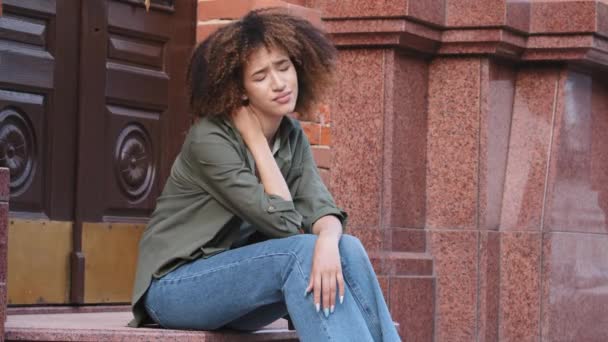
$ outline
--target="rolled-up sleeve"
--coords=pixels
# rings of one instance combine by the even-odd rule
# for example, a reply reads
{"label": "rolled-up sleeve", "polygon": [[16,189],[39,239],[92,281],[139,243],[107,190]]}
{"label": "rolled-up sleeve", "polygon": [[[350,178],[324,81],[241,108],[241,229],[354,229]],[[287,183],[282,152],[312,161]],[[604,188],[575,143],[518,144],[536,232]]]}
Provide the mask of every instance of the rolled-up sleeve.
{"label": "rolled-up sleeve", "polygon": [[223,206],[247,222],[251,224],[262,233],[271,238],[286,237],[297,233],[302,224],[302,215],[296,210],[294,202],[286,200],[276,195],[268,194],[264,191],[263,185],[247,166],[234,145],[228,140],[218,135],[209,137],[206,141],[192,142],[189,147],[189,153],[200,173],[199,180],[201,187]]}
{"label": "rolled-up sleeve", "polygon": [[320,176],[311,151],[310,145],[305,135],[302,135],[301,140],[302,155],[301,174],[297,189],[293,198],[296,210],[303,216],[302,228],[307,233],[312,233],[312,227],[317,220],[325,216],[330,215],[336,216],[341,222],[345,230],[348,216],[347,213],[336,205],[332,196],[323,182]]}

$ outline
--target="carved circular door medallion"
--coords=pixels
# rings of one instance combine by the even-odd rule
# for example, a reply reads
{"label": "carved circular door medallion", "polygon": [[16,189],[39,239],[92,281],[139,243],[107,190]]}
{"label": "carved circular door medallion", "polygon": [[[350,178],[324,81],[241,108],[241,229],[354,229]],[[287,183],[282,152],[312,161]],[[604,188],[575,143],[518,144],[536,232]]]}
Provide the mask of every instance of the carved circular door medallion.
{"label": "carved circular door medallion", "polygon": [[27,190],[36,171],[36,155],[37,155],[34,130],[24,116],[14,108],[9,107],[0,111],[0,166],[7,167],[10,171],[10,188],[12,196],[18,196]]}
{"label": "carved circular door medallion", "polygon": [[143,200],[149,192],[153,184],[155,173],[155,167],[154,154],[152,147],[151,140],[145,128],[138,124],[132,123],[126,126],[120,133],[116,142],[114,158],[115,172],[119,186],[125,195],[133,202],[137,202]]}

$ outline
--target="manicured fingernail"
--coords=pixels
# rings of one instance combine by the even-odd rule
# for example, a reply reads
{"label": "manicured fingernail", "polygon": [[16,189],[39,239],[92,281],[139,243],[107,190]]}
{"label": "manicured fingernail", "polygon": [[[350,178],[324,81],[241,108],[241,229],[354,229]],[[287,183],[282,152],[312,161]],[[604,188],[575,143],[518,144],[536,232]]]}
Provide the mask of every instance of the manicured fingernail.
{"label": "manicured fingernail", "polygon": [[304,296],[306,297],[308,293],[308,290],[305,290]]}
{"label": "manicured fingernail", "polygon": [[319,312],[320,310],[320,303],[318,303],[314,304],[316,305],[316,311]]}
{"label": "manicured fingernail", "polygon": [[324,309],[324,314],[326,318],[329,316],[329,309],[327,308]]}
{"label": "manicured fingernail", "polygon": [[335,309],[335,305],[332,305],[330,308],[330,313],[333,313]]}
{"label": "manicured fingernail", "polygon": [[340,304],[342,304],[344,300],[344,296],[340,296]]}

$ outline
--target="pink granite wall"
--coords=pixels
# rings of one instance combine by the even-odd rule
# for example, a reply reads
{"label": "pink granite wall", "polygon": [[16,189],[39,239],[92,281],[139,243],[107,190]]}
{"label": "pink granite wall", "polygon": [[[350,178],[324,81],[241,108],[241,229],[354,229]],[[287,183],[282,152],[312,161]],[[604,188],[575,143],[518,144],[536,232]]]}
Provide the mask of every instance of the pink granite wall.
{"label": "pink granite wall", "polygon": [[536,0],[445,0],[372,2],[361,0],[309,0],[306,4],[321,10],[325,25],[340,50],[341,81],[329,104],[334,124],[332,179],[338,202],[354,214],[353,227],[369,248],[395,253],[403,248],[433,257],[433,300],[417,301],[429,294],[404,296],[405,290],[413,294],[428,285],[410,283],[390,289],[391,312],[400,323],[417,315],[410,305],[434,305],[432,322],[419,322],[410,329],[432,329],[430,335],[402,332],[408,341],[599,341],[608,340],[608,298],[606,291],[608,272],[606,215],[608,208],[607,162],[608,118],[608,3],[603,0],[550,1]]}
{"label": "pink granite wall", "polygon": [[568,340],[591,341],[608,340],[608,286],[608,175],[606,171],[608,164],[608,80],[605,74],[594,74],[570,70],[563,74],[560,84],[558,107],[556,111],[547,181],[546,199],[543,216],[542,267],[542,308],[541,313],[542,337],[548,340]]}
{"label": "pink granite wall", "polygon": [[430,237],[428,245],[434,257],[437,280],[435,334],[436,341],[460,340],[509,341],[599,341],[608,339],[608,299],[604,287],[608,283],[607,230],[608,189],[606,179],[608,131],[608,84],[605,72],[592,76],[590,70],[558,63],[515,67],[485,59],[459,58],[436,58],[431,64],[429,87],[429,126],[427,168],[427,230]]}

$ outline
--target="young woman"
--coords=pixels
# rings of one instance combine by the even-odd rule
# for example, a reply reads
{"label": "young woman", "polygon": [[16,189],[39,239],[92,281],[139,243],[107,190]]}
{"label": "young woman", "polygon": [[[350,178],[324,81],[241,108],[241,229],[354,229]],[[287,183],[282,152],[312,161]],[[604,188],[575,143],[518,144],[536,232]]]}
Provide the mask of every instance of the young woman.
{"label": "young woman", "polygon": [[331,80],[336,52],[327,38],[307,21],[271,9],[251,12],[243,18],[220,29],[201,44],[194,52],[189,69],[190,97],[193,111],[200,117],[190,130],[141,240],[133,298],[134,327],[152,321],[166,328],[211,330],[225,327],[240,330],[255,330],[289,314],[301,341],[399,341],[398,336],[368,257],[360,241],[352,236],[342,234],[347,214],[337,207],[320,178],[306,137],[297,121],[287,115],[293,112],[306,113]]}

